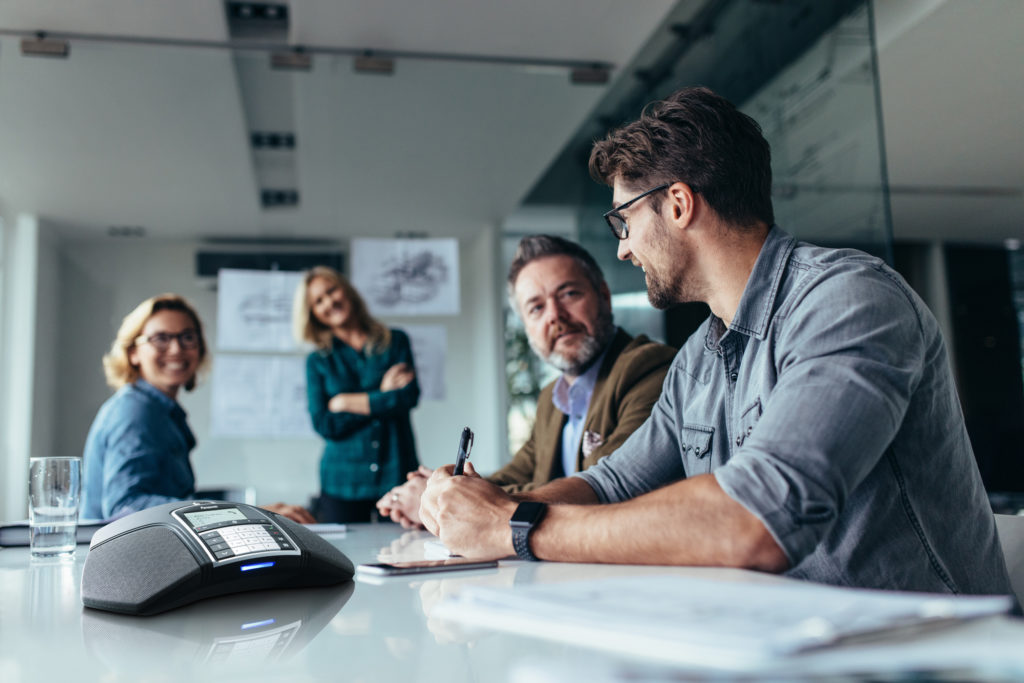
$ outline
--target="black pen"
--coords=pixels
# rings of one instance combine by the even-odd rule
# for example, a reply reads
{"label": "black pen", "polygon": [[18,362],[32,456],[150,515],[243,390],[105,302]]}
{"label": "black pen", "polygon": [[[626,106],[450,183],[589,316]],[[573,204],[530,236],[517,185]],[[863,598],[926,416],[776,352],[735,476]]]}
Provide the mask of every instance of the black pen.
{"label": "black pen", "polygon": [[460,439],[455,463],[453,471],[453,475],[462,475],[464,470],[465,463],[469,457],[473,442],[473,432],[468,426],[463,429]]}

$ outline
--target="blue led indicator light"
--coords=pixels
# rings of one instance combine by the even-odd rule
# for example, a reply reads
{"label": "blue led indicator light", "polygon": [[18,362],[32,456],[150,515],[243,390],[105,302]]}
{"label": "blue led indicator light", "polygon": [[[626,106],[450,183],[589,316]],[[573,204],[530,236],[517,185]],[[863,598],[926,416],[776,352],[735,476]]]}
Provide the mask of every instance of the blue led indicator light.
{"label": "blue led indicator light", "polygon": [[245,630],[255,628],[272,624],[276,622],[276,619],[272,618],[264,620],[250,623],[243,624],[241,627],[241,630]]}
{"label": "blue led indicator light", "polygon": [[252,570],[265,568],[274,566],[275,562],[273,561],[264,562],[245,565],[240,567],[241,571],[244,572]]}

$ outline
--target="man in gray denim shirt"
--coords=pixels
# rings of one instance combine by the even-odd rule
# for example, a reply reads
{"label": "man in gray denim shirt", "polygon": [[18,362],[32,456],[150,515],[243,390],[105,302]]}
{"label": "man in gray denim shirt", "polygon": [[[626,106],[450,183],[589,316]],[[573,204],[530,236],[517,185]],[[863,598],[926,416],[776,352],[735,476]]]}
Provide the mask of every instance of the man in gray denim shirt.
{"label": "man in gray denim shirt", "polygon": [[660,309],[682,301],[706,301],[713,313],[677,354],[651,416],[617,451],[587,471],[513,498],[476,477],[451,477],[449,468],[435,474],[423,499],[423,522],[453,551],[472,557],[519,556],[568,561],[732,566],[765,570],[836,585],[953,593],[1012,593],[992,514],[971,449],[941,334],[935,319],[902,278],[880,260],[857,251],[826,249],[796,241],[772,223],[770,149],[755,122],[709,90],[691,87],[649,107],[640,118],[597,143],[591,157],[591,174],[613,187],[615,208],[605,216],[619,241],[618,257],[644,269],[650,301]]}

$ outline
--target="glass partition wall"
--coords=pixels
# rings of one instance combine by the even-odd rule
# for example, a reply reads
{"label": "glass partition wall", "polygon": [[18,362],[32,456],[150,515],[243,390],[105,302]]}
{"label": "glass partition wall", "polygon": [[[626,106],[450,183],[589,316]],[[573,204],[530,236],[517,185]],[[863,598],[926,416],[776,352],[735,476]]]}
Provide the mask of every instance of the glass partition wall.
{"label": "glass partition wall", "polygon": [[[616,322],[634,334],[642,333],[679,347],[708,314],[704,304],[685,304],[661,313],[647,303],[642,271],[616,259],[616,244],[601,215],[611,206],[611,190],[590,181],[587,168],[590,145],[611,128],[636,118],[644,105],[685,86],[705,85],[728,98],[759,122],[773,149],[773,198],[777,224],[798,238],[824,245],[856,247],[890,260],[892,241],[871,4],[867,2],[768,3],[756,0],[705,3],[698,11],[683,2],[613,86],[583,127],[532,190],[525,203],[530,211],[574,211],[566,229],[600,262],[612,290]],[[525,357],[531,353],[520,337],[516,316],[510,314],[507,353],[510,387],[514,400],[510,402],[510,451],[518,449],[514,434],[524,434],[523,415],[530,415],[537,393],[551,373]]]}

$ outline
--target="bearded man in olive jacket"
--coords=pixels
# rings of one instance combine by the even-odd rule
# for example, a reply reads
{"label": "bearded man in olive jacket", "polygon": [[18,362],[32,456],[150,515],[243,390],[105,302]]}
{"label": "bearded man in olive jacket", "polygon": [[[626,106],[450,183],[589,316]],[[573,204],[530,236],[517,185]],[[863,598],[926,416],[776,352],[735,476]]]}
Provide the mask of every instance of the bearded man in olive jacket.
{"label": "bearded man in olive jacket", "polygon": [[[641,336],[634,338],[613,324],[610,291],[599,266],[590,254],[579,245],[559,237],[538,235],[522,238],[509,270],[508,287],[511,304],[522,318],[531,347],[546,362],[562,372],[561,377],[543,388],[538,400],[535,424],[530,438],[509,463],[486,479],[512,492],[525,491],[589,467],[618,447],[649,417],[676,350]],[[419,526],[419,500],[431,470],[423,467],[408,475],[408,482],[391,490],[376,504],[382,514],[410,528]]]}

